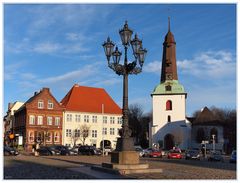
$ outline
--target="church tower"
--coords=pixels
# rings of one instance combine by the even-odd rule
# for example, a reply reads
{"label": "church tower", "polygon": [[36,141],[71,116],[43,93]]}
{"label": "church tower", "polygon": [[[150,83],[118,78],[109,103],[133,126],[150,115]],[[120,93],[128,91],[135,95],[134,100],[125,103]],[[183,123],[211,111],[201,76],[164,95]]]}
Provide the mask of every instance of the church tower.
{"label": "church tower", "polygon": [[150,144],[156,144],[165,149],[170,149],[176,146],[185,149],[190,142],[190,137],[187,135],[191,133],[188,131],[190,127],[186,122],[186,102],[187,94],[185,91],[183,86],[179,83],[178,79],[176,59],[176,43],[173,35],[170,29],[170,19],[168,19],[168,31],[165,37],[163,45],[162,66],[160,82],[155,88],[151,95],[152,97],[153,113],[153,117],[152,124],[150,130],[150,134],[152,134],[152,138],[150,138]]}

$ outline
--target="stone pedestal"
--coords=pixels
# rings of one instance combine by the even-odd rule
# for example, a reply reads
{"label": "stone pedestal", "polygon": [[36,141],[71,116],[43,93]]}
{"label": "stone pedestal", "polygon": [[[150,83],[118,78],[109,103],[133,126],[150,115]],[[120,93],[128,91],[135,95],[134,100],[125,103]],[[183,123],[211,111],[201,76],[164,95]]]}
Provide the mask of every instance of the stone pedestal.
{"label": "stone pedestal", "polygon": [[111,153],[111,163],[116,164],[125,165],[127,165],[134,164],[132,165],[139,164],[139,153],[135,151],[123,151],[121,152],[115,151]]}

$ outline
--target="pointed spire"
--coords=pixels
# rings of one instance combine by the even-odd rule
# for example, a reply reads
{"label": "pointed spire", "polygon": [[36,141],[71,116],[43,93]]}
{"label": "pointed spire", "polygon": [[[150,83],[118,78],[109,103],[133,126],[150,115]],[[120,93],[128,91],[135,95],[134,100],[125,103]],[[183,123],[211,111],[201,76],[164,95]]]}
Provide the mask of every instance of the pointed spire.
{"label": "pointed spire", "polygon": [[168,32],[170,32],[170,17],[168,17]]}

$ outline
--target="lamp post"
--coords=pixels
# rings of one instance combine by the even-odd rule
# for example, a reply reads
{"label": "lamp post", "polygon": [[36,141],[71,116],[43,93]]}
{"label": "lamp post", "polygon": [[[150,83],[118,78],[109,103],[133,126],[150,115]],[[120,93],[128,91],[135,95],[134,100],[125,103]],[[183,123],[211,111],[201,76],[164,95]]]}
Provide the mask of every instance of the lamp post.
{"label": "lamp post", "polygon": [[[128,112],[129,114],[128,105],[128,75],[133,74],[138,74],[142,71],[142,67],[146,56],[147,50],[142,48],[142,41],[138,37],[136,33],[134,37],[131,41],[131,37],[133,32],[130,28],[129,30],[128,26],[127,21],[126,21],[123,28],[119,32],[121,38],[122,44],[124,47],[124,60],[123,64],[119,64],[122,53],[118,49],[118,47],[111,41],[109,37],[107,39],[103,44],[104,49],[107,59],[108,65],[115,73],[119,75],[123,75],[123,105],[122,109],[123,115],[122,119],[123,119],[122,127],[121,131],[120,138],[118,138],[116,147],[116,151],[120,152],[129,151],[135,151],[133,141],[131,137],[131,131],[129,127],[128,118]],[[127,53],[130,46],[132,47],[134,60],[132,62],[128,63]],[[111,56],[113,60],[111,63]],[[115,46],[115,51],[113,50]]]}

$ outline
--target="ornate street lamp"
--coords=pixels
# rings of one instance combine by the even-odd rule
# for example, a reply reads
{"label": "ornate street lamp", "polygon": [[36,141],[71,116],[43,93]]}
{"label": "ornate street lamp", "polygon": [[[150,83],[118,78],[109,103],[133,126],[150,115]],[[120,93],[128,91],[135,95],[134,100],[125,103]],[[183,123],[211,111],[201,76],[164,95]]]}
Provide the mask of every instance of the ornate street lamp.
{"label": "ornate street lamp", "polygon": [[[119,75],[123,75],[123,120],[120,138],[118,138],[116,148],[116,152],[130,152],[135,151],[134,147],[133,138],[131,138],[131,131],[129,127],[128,118],[128,112],[129,114],[128,105],[128,74],[138,74],[142,71],[142,67],[146,56],[147,50],[142,48],[142,40],[139,39],[136,33],[134,39],[130,40],[133,32],[130,28],[129,30],[128,26],[127,21],[126,21],[123,28],[119,32],[121,38],[122,44],[124,47],[124,64],[119,64],[122,53],[118,50],[117,46],[113,52],[115,45],[108,36],[107,40],[102,45],[104,48],[108,63],[108,66],[113,70]],[[131,44],[133,52],[134,60],[128,64],[127,52]],[[120,161],[122,162],[116,161],[120,164],[132,164],[126,160]],[[119,159],[120,156],[116,158],[113,152],[112,161],[113,163],[117,163],[114,159]],[[113,58],[113,62],[110,61],[111,57]]]}

